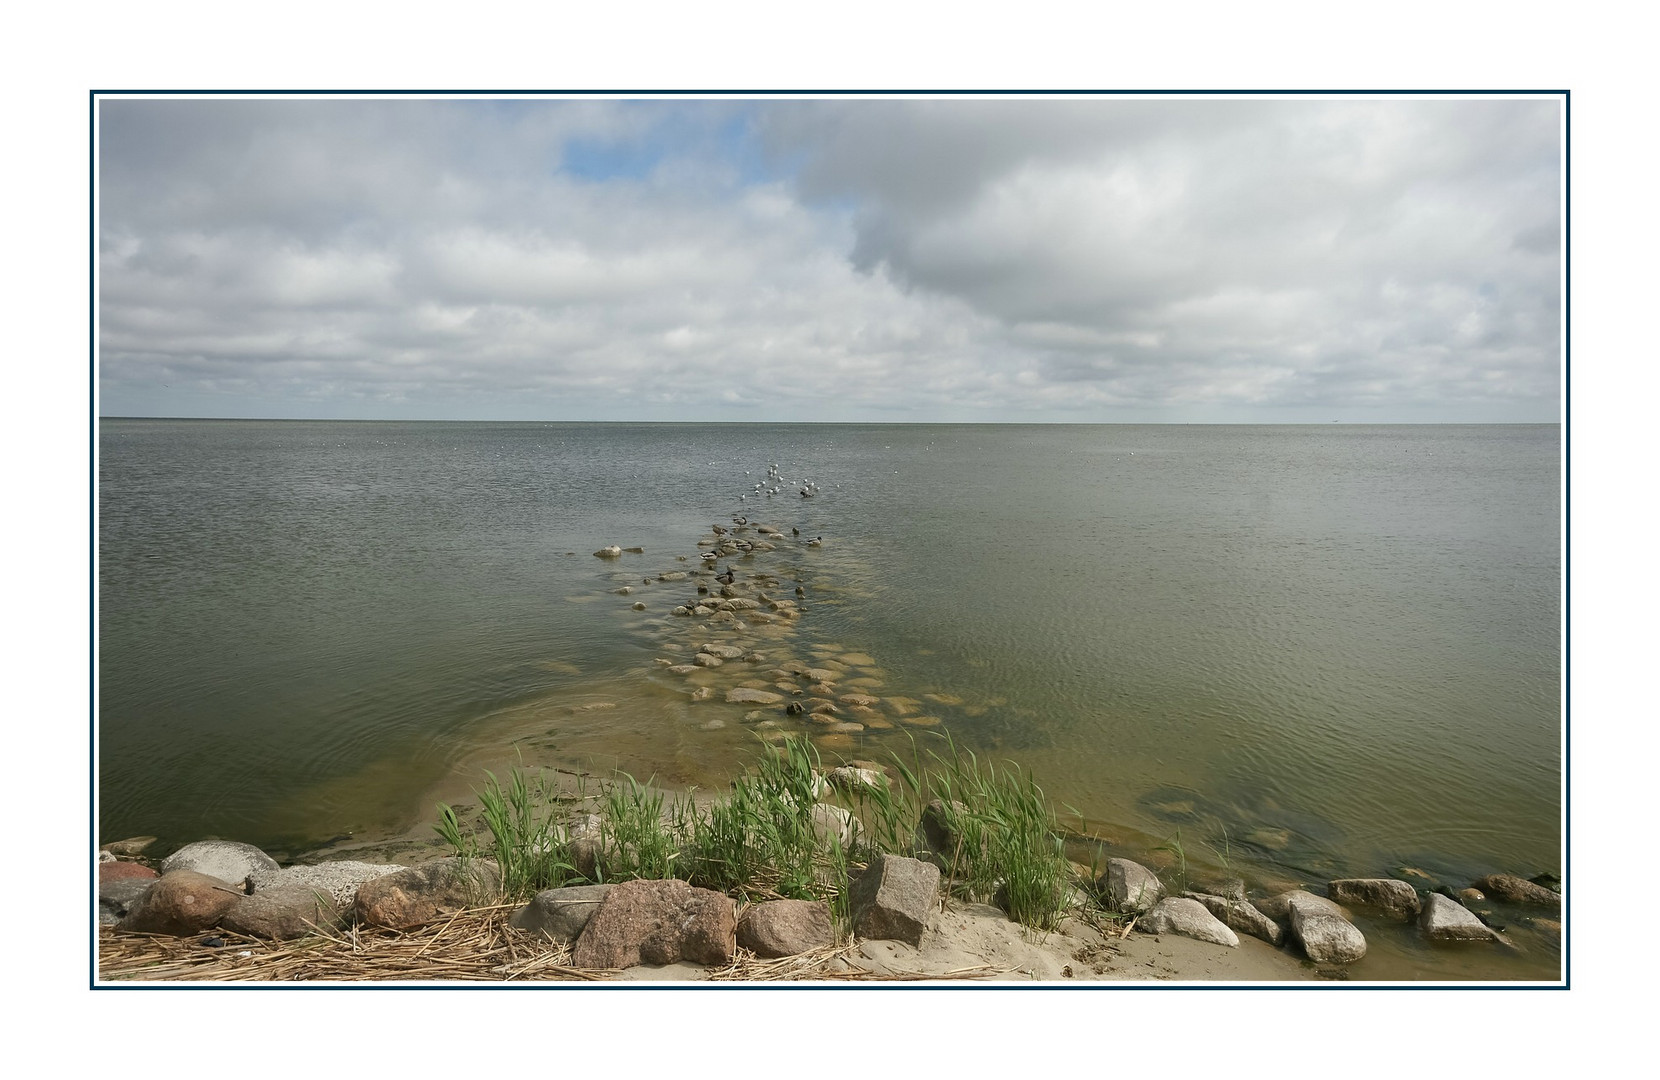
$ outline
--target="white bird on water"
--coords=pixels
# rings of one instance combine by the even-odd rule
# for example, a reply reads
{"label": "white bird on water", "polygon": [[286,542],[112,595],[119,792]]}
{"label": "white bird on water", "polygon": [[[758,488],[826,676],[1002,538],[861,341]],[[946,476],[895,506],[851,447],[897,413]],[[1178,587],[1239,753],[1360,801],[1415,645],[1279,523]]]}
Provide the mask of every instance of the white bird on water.
{"label": "white bird on water", "polygon": [[818,547],[822,545],[822,535],[813,538],[805,542],[806,546],[813,547]]}

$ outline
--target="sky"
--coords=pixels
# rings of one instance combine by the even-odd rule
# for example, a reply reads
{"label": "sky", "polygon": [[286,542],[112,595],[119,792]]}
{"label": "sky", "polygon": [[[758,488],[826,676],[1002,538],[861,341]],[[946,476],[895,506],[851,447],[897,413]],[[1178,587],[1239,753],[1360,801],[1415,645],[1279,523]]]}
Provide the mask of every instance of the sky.
{"label": "sky", "polygon": [[100,415],[533,420],[1026,422],[1552,422],[1561,414],[1561,143],[1558,99],[1251,98],[370,99],[101,99],[97,112]]}

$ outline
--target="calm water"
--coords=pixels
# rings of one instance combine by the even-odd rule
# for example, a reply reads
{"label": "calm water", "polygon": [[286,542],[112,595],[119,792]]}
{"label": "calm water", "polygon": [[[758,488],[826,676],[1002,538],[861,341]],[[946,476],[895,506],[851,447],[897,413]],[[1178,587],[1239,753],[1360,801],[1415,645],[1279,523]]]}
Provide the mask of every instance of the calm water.
{"label": "calm water", "polygon": [[[1029,765],[1052,798],[1128,851],[1180,844],[1191,864],[1224,865],[1264,885],[1415,870],[1456,887],[1485,872],[1561,872],[1561,445],[1557,426],[894,426],[494,424],[105,420],[99,433],[99,703],[100,835],[158,834],[167,846],[214,834],[290,851],[342,833],[402,828],[431,813],[421,794],[483,755],[600,764],[686,783],[720,783],[755,742],[741,707],[688,701],[686,680],[665,671],[718,633],[668,613],[693,587],[655,581],[661,571],[696,569],[699,538],[735,513],[825,541],[818,549],[792,542],[732,564],[807,593],[801,620],[748,632],[771,659],[865,654],[872,694],[909,697],[960,744]],[[1372,978],[1447,975],[1405,941],[1373,964]],[[868,755],[931,737],[904,723],[852,739]],[[784,479],[817,483],[817,499],[754,494],[773,462]],[[611,543],[645,549],[608,562],[590,553]]]}

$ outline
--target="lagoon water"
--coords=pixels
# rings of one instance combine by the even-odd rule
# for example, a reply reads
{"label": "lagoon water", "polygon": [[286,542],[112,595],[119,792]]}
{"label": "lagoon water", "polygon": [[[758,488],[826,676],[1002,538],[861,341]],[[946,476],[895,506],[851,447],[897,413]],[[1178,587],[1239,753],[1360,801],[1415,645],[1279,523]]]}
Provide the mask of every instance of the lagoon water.
{"label": "lagoon water", "polygon": [[[694,592],[656,574],[697,568],[698,540],[734,514],[825,539],[732,562],[740,578],[761,570],[806,593],[800,621],[754,631],[772,656],[866,655],[873,694],[909,696],[941,723],[858,735],[849,756],[880,756],[948,732],[957,745],[1029,768],[1078,830],[1271,885],[1415,871],[1456,887],[1486,872],[1562,872],[1562,450],[1558,426],[725,425],[104,420],[99,429],[97,699],[99,836],[160,835],[158,849],[217,834],[292,853],[341,834],[401,830],[432,814],[422,795],[481,760],[574,763],[707,787],[740,768],[756,742],[740,706],[693,701],[657,659],[681,661],[712,632],[668,611]],[[1416,951],[1404,938],[1371,964],[1370,977],[1552,977],[1558,957],[1535,943],[1525,967]],[[785,479],[817,483],[818,497],[755,494],[771,463]],[[608,543],[645,550],[607,561],[591,554]]]}

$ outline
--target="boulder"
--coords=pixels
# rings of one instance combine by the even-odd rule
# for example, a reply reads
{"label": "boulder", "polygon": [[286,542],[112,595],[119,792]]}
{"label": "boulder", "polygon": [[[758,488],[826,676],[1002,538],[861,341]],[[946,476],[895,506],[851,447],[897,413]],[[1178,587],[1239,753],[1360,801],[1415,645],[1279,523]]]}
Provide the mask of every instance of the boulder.
{"label": "boulder", "polygon": [[267,889],[259,889],[235,902],[222,916],[219,925],[232,932],[252,937],[280,940],[295,939],[338,926],[343,922],[342,909],[326,890],[298,884],[286,884]]}
{"label": "boulder", "polygon": [[725,661],[721,658],[708,653],[700,652],[694,656],[692,663],[696,666],[710,668],[722,666]]}
{"label": "boulder", "polygon": [[298,886],[324,893],[342,910],[350,910],[362,883],[404,870],[404,866],[353,861],[339,861],[309,865],[300,865],[254,873],[250,877],[254,894],[272,889]]}
{"label": "boulder", "polygon": [[701,646],[700,652],[715,656],[725,660],[731,660],[741,658],[746,650],[735,646],[712,643],[707,643]]}
{"label": "boulder", "polygon": [[593,553],[596,557],[605,558],[618,558],[622,553],[622,548],[617,545],[612,545],[601,548]]}
{"label": "boulder", "polygon": [[222,879],[186,869],[165,873],[151,885],[129,913],[118,925],[121,929],[139,932],[188,936],[217,925],[221,917],[244,896],[243,890]]}
{"label": "boulder", "polygon": [[1409,921],[1417,917],[1422,907],[1417,890],[1409,883],[1400,879],[1342,879],[1329,881],[1328,894],[1333,901],[1346,905],[1371,908],[1395,918]]}
{"label": "boulder", "polygon": [[828,847],[834,839],[845,850],[852,847],[860,835],[860,823],[847,808],[828,803],[816,803],[809,810],[810,824],[821,845]]}
{"label": "boulder", "polygon": [[886,785],[883,776],[878,771],[849,765],[833,768],[826,774],[826,778],[832,786],[846,790],[879,789]]}
{"label": "boulder", "polygon": [[1291,932],[1309,959],[1319,963],[1351,963],[1364,957],[1367,947],[1364,937],[1356,927],[1340,914],[1334,913],[1336,906],[1327,901],[1310,903],[1322,899],[1303,892],[1300,897],[1294,894],[1289,902]]}
{"label": "boulder", "polygon": [[117,856],[136,856],[153,844],[158,837],[146,835],[129,838],[104,845],[101,850],[107,851]]}
{"label": "boulder", "polygon": [[1237,947],[1239,942],[1236,934],[1213,915],[1204,904],[1194,899],[1178,897],[1168,897],[1161,900],[1138,919],[1137,928],[1146,932],[1175,934],[1231,947]]}
{"label": "boulder", "polygon": [[443,858],[375,878],[359,886],[354,904],[357,919],[367,925],[406,930],[466,908],[487,905],[495,900],[500,890],[500,874],[493,862],[477,859]]}
{"label": "boulder", "polygon": [[642,963],[662,966],[684,961],[710,965],[729,964],[735,953],[736,919],[733,901],[720,893],[696,888],[681,880],[635,880],[614,885],[591,916],[573,945],[572,962],[576,967],[625,969]]}
{"label": "boulder", "polygon": [[1303,890],[1298,889],[1287,891],[1265,899],[1254,901],[1254,905],[1263,913],[1281,924],[1289,925],[1293,903],[1298,903],[1315,910],[1320,910],[1346,920],[1348,914],[1336,903]]}
{"label": "boulder", "polygon": [[137,908],[156,880],[154,877],[146,878],[121,877],[100,881],[98,891],[100,925],[117,925]]}
{"label": "boulder", "polygon": [[113,860],[101,862],[98,867],[98,880],[101,886],[106,882],[124,879],[137,879],[145,881],[146,885],[160,876],[157,871],[140,863]]}
{"label": "boulder", "polygon": [[567,944],[575,941],[603,900],[614,886],[603,884],[548,889],[538,893],[528,904],[514,912],[509,923],[517,928],[542,935],[554,941]]}
{"label": "boulder", "polygon": [[1482,923],[1478,917],[1453,899],[1437,893],[1427,893],[1424,897],[1422,910],[1417,922],[1424,937],[1433,941],[1503,941],[1497,933]]}
{"label": "boulder", "polygon": [[953,821],[968,813],[967,805],[954,801],[947,805],[943,800],[933,799],[923,808],[913,838],[913,852],[916,857],[934,863],[944,870],[956,856],[962,839],[959,831],[951,825]]}
{"label": "boulder", "polygon": [[257,847],[240,842],[220,840],[206,840],[185,845],[164,860],[160,868],[163,875],[176,870],[187,870],[217,878],[225,882],[242,883],[250,874],[279,868],[277,862]]}
{"label": "boulder", "polygon": [[1153,872],[1140,864],[1121,858],[1110,858],[1096,884],[1097,891],[1103,898],[1107,909],[1118,913],[1139,915],[1150,910],[1164,894],[1163,886]]}
{"label": "boulder", "polygon": [[737,944],[761,958],[776,958],[796,955],[835,943],[836,938],[827,903],[782,898],[746,908],[737,925]]}
{"label": "boulder", "polygon": [[1283,943],[1285,932],[1281,925],[1270,918],[1248,901],[1208,893],[1188,892],[1183,896],[1197,901],[1205,906],[1209,912],[1232,930],[1246,933],[1277,946]]}
{"label": "boulder", "polygon": [[867,869],[850,882],[850,909],[854,932],[865,939],[892,939],[918,946],[938,903],[940,869],[931,863],[884,853],[875,857]]}
{"label": "boulder", "polygon": [[1561,895],[1546,887],[1510,874],[1492,874],[1475,881],[1474,887],[1482,891],[1489,899],[1518,904],[1527,904],[1554,907],[1560,907]]}

